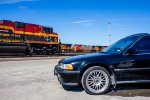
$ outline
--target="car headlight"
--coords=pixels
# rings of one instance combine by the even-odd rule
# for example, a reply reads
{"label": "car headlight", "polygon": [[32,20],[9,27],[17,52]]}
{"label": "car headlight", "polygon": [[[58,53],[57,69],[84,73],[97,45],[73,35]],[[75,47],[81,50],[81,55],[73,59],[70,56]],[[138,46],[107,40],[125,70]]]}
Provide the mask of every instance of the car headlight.
{"label": "car headlight", "polygon": [[60,67],[62,69],[68,70],[72,70],[73,68],[74,67],[70,64],[60,64],[59,68]]}

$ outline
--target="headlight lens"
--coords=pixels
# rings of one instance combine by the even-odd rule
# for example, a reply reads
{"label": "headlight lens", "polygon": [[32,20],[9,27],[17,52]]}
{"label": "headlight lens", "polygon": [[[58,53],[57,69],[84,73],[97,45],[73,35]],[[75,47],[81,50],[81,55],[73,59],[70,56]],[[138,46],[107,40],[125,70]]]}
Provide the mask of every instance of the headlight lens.
{"label": "headlight lens", "polygon": [[72,70],[73,68],[74,67],[70,64],[61,64],[59,67],[66,70]]}

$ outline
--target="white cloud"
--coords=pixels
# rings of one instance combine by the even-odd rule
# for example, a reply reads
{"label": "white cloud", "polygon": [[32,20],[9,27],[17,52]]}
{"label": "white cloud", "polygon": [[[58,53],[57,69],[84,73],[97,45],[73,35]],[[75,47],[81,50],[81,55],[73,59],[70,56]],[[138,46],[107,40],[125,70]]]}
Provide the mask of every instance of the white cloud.
{"label": "white cloud", "polygon": [[0,0],[0,4],[5,4],[12,3],[10,4],[15,3],[26,1],[30,2],[33,1],[39,1],[37,0]]}
{"label": "white cloud", "polygon": [[81,20],[79,21],[75,21],[71,23],[76,24],[77,24],[81,25],[85,27],[90,27],[94,25],[94,22],[97,20]]}
{"label": "white cloud", "polygon": [[82,21],[79,21],[71,22],[75,24],[87,23],[93,22],[97,20],[80,20]]}

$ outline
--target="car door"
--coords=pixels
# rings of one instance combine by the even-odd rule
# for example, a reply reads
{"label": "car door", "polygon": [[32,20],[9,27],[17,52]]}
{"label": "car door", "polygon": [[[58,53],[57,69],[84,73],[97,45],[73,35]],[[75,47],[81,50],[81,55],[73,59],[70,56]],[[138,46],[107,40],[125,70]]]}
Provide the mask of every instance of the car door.
{"label": "car door", "polygon": [[137,53],[133,54],[129,54],[128,56],[127,52],[129,51],[126,51],[124,55],[121,55],[120,60],[120,62],[119,62],[114,65],[115,67],[114,72],[115,70],[116,77],[118,82],[122,83],[123,82],[150,82],[150,36],[146,36],[144,37],[143,37],[132,46],[131,48],[137,51]]}

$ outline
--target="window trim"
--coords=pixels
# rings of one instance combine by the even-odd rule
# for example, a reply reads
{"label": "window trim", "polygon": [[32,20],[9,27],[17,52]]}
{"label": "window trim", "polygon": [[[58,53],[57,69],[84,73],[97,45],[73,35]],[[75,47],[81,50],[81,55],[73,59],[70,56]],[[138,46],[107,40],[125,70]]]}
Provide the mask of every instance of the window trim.
{"label": "window trim", "polygon": [[[138,42],[144,38],[149,37],[150,39],[150,36],[144,36],[138,41],[136,42]],[[150,54],[150,52],[148,53],[143,53],[145,52],[141,53],[139,53],[135,55],[146,54]],[[132,48],[134,46],[133,44]]]}
{"label": "window trim", "polygon": [[146,36],[139,36],[139,38],[129,46],[123,51],[122,50],[122,55],[128,55],[127,51],[131,48],[140,40],[144,37]]}

